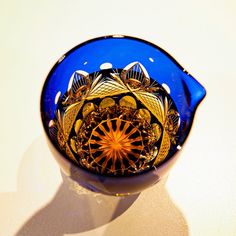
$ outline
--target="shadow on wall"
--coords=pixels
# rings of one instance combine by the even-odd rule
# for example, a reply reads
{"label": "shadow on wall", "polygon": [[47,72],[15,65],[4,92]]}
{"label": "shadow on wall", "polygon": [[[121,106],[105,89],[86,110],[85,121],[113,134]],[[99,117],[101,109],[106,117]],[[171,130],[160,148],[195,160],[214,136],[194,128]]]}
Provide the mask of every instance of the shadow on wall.
{"label": "shadow on wall", "polygon": [[[18,191],[15,193],[6,193],[0,194],[0,204],[1,208],[0,219],[1,223],[0,230],[0,235],[33,236],[40,236],[44,235],[57,236],[62,236],[65,234],[69,234],[85,232],[107,224],[104,235],[144,235],[179,235],[183,236],[188,235],[188,229],[187,224],[182,214],[171,200],[164,186],[164,181],[138,195],[135,195],[122,198],[93,193],[82,188],[62,174],[63,183],[60,183],[60,178],[58,166],[52,158],[42,136],[34,142],[25,153],[19,170],[18,181]],[[18,225],[18,231],[11,232],[12,225]],[[58,190],[53,190],[57,181],[59,186]],[[57,178],[53,177],[57,175]]]}
{"label": "shadow on wall", "polygon": [[110,197],[94,194],[80,188],[78,194],[69,188],[70,184],[68,180],[63,180],[63,182],[53,199],[44,207],[35,213],[21,228],[16,235],[21,236],[29,236],[27,235],[38,236],[46,235],[55,236],[60,236],[66,234],[78,233],[94,229],[111,221],[120,215],[129,208],[138,196],[138,195],[122,199],[120,198]]}
{"label": "shadow on wall", "polygon": [[116,235],[129,236],[137,236],[141,235],[150,236],[187,236],[189,235],[187,222],[179,208],[174,204],[165,188],[166,179],[160,182],[151,188],[141,193],[135,205],[135,210],[133,207],[123,215],[114,222],[108,224],[103,235],[104,236]]}

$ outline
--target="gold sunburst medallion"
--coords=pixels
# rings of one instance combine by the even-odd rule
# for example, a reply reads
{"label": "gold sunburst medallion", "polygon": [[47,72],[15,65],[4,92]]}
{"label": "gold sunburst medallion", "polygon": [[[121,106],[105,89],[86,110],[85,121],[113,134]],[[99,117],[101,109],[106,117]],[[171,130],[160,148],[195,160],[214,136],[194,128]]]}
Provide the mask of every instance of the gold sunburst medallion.
{"label": "gold sunburst medallion", "polygon": [[[91,154],[97,164],[102,166],[102,173],[106,168],[110,160],[111,164],[110,171],[115,173],[116,169],[116,163],[119,162],[120,169],[123,170],[127,169],[130,165],[131,166],[135,167],[135,163],[134,159],[138,160],[141,152],[144,148],[142,135],[138,128],[133,126],[133,125],[130,121],[126,121],[119,118],[115,118],[113,119],[101,122],[92,132],[90,139],[89,138],[90,152]],[[124,163],[126,160],[128,167]],[[101,164],[99,163],[103,160]]]}

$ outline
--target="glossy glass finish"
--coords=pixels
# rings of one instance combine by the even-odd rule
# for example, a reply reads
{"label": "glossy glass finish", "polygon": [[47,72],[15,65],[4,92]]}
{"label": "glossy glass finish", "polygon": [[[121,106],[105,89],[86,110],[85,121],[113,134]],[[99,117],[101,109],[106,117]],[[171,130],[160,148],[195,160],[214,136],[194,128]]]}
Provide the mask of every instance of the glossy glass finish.
{"label": "glossy glass finish", "polygon": [[[50,72],[45,82],[42,93],[41,100],[41,112],[44,129],[45,129],[50,147],[55,157],[58,161],[63,171],[78,183],[90,189],[108,194],[128,194],[142,191],[145,188],[159,181],[162,176],[166,174],[175,161],[189,133],[196,108],[206,94],[205,89],[166,52],[160,48],[150,43],[140,39],[123,36],[108,36],[91,40],[79,45],[60,58]],[[72,85],[70,81],[75,82],[74,78],[71,80],[77,70],[80,76],[95,75],[93,74],[102,71],[109,72],[112,78],[112,72],[117,71],[115,78],[118,74],[122,84],[127,82],[127,87],[130,93],[128,97],[123,95],[116,101],[116,94],[111,98],[118,104],[123,104],[128,99],[137,98],[137,103],[131,103],[135,105],[141,101],[145,109],[149,110],[155,117],[155,111],[150,111],[150,107],[137,93],[137,87],[131,87],[140,83],[143,87],[143,91],[150,92],[150,84],[146,85],[142,80],[138,81],[138,78],[145,78],[153,80],[160,86],[163,87],[167,97],[176,105],[172,108],[173,112],[179,120],[174,124],[177,128],[174,134],[178,137],[173,143],[172,151],[159,162],[150,166],[142,171],[132,172],[132,175],[126,175],[124,171],[120,172],[114,172],[114,166],[110,168],[110,172],[99,171],[95,172],[78,165],[70,156],[67,152],[60,149],[50,133],[50,129],[53,125],[59,104],[66,100],[63,95],[68,95]],[[117,152],[117,148],[108,150],[108,145],[101,142],[105,151],[113,157]],[[138,67],[139,73],[136,80],[132,77],[127,77],[132,69]],[[100,99],[98,105],[98,97],[94,98],[92,106],[98,106],[108,102]],[[88,140],[95,139],[99,129],[97,125]],[[127,145],[127,140],[125,135],[122,140],[122,146]],[[70,148],[76,152],[73,138]],[[83,88],[81,84],[77,86],[77,80],[74,85],[76,89]],[[139,140],[139,130],[133,127],[137,137]],[[161,146],[162,142],[158,148],[159,153],[164,150]],[[167,123],[163,121],[161,124],[163,130]],[[115,117],[113,121],[119,124],[120,120]],[[120,152],[124,153],[126,149],[121,149]],[[74,97],[75,93],[72,93],[70,99]],[[85,94],[79,94],[78,99]],[[139,146],[145,145],[140,142]],[[95,76],[92,82],[98,77]],[[172,133],[168,133],[168,138]],[[106,124],[100,123],[101,126]],[[113,175],[108,173],[116,173]]]}

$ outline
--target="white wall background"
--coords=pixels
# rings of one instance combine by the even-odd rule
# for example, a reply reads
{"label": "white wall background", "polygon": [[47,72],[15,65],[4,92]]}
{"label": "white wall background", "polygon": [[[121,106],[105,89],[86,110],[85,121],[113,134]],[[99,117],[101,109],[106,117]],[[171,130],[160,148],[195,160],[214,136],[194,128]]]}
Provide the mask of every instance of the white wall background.
{"label": "white wall background", "polygon": [[[60,172],[43,141],[39,112],[39,98],[43,82],[49,70],[62,54],[81,42],[94,37],[111,34],[123,34],[139,37],[157,44],[174,56],[188,71],[204,85],[208,93],[206,98],[198,109],[191,135],[179,161],[171,172],[165,188],[169,193],[172,200],[162,202],[167,193],[162,191],[158,185],[141,193],[133,205],[117,218],[80,230],[75,227],[73,232],[63,228],[63,219],[60,226],[61,230],[54,235],[72,234],[79,235],[147,235],[213,235],[232,236],[236,235],[236,181],[235,104],[236,72],[235,68],[236,42],[236,2],[232,0],[165,1],[149,0],[143,1],[83,0],[58,1],[0,0],[0,155],[0,235],[13,235],[29,221],[35,213],[50,202],[61,182]],[[49,227],[60,227],[52,218],[45,223],[46,213],[38,222],[42,225],[47,223],[49,228],[37,228],[38,234],[33,231],[33,226],[29,222],[28,231],[21,231],[22,235],[53,235]],[[98,219],[96,210],[88,220]],[[173,210],[173,202],[179,210]],[[117,204],[117,200],[112,200],[112,205]]]}

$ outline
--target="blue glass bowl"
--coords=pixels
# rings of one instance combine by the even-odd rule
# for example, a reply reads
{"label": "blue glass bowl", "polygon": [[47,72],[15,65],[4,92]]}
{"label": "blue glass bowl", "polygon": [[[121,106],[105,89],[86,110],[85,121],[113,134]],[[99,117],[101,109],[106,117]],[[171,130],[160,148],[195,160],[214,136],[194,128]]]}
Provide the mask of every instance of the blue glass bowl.
{"label": "blue glass bowl", "polygon": [[[91,190],[111,195],[136,193],[158,182],[167,173],[178,157],[181,149],[188,135],[191,128],[195,112],[197,107],[206,95],[205,89],[171,56],[161,48],[149,42],[136,38],[118,35],[97,38],[85,42],[75,47],[60,58],[49,73],[44,84],[41,96],[41,116],[43,125],[47,138],[49,147],[64,173],[83,186]],[[148,169],[131,175],[113,175],[98,173],[85,168],[77,164],[70,156],[71,150],[64,151],[58,147],[58,143],[53,138],[54,133],[50,130],[53,125],[53,121],[57,115],[58,104],[60,103],[60,98],[65,103],[67,102],[65,96],[70,90],[78,88],[78,77],[76,83],[72,86],[73,81],[79,76],[84,78],[89,75],[98,75],[100,71],[112,71],[115,73],[122,69],[127,68],[129,64],[131,69],[139,65],[139,75],[150,78],[162,87],[171,99],[178,113],[178,131],[175,133],[177,138],[174,143],[172,150],[160,163],[153,165]],[[142,82],[135,80],[135,86]],[[160,153],[161,147],[158,148]]]}

